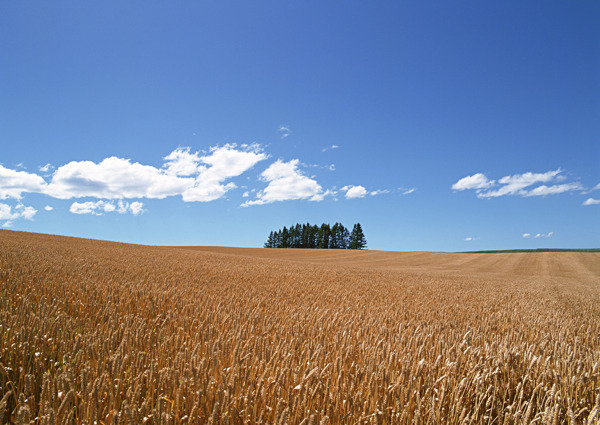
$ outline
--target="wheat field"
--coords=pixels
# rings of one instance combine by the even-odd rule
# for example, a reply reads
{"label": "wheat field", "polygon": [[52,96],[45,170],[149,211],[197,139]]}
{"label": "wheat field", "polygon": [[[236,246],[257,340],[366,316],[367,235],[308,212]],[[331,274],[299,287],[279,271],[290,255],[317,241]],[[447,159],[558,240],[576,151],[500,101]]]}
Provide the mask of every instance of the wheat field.
{"label": "wheat field", "polygon": [[473,424],[600,424],[600,253],[447,254],[141,246],[1,230],[0,235],[0,416],[1,423],[34,424]]}

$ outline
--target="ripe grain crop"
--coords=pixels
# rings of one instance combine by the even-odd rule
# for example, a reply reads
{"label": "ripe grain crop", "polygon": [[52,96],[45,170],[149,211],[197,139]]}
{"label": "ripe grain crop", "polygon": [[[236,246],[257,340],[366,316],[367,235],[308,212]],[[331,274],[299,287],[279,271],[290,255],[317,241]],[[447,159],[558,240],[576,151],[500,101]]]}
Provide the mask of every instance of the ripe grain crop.
{"label": "ripe grain crop", "polygon": [[598,424],[600,420],[600,253],[470,254],[438,254],[288,250],[149,247],[0,230],[0,421],[22,424],[424,424]]}

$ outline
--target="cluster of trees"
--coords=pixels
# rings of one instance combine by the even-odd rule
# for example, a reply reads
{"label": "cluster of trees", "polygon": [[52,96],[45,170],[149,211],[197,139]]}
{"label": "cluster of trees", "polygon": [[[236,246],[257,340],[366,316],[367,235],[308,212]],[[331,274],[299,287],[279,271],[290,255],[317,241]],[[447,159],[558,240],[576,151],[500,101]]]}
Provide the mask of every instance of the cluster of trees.
{"label": "cluster of trees", "polygon": [[271,231],[266,243],[264,245],[265,248],[307,248],[330,249],[365,249],[368,245],[360,223],[355,224],[351,232],[344,226],[340,223],[336,223],[332,226],[323,222],[322,226],[307,224],[296,224],[288,228],[284,226],[281,230]]}

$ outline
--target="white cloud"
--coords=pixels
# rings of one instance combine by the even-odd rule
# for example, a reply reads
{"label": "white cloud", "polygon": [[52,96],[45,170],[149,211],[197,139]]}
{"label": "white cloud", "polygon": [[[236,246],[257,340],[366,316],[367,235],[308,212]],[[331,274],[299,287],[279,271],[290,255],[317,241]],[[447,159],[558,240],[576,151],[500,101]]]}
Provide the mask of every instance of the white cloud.
{"label": "white cloud", "polygon": [[338,149],[340,147],[337,145],[333,144],[330,146],[322,149],[322,152],[326,152],[328,150]]}
{"label": "white cloud", "polygon": [[466,237],[465,236],[464,241],[473,241],[480,240],[480,237]]}
{"label": "white cloud", "polygon": [[479,190],[488,188],[494,185],[494,180],[490,181],[484,174],[480,173],[473,174],[475,175],[465,177],[461,179],[452,186],[452,189],[459,191],[472,189]]}
{"label": "white cloud", "polygon": [[0,220],[7,220],[11,221],[12,226],[12,220],[23,218],[28,220],[32,220],[38,210],[30,206],[26,206],[22,204],[18,204],[13,210],[12,206],[0,202]]}
{"label": "white cloud", "polygon": [[179,177],[151,166],[133,163],[128,159],[109,157],[97,164],[90,161],[73,161],[58,168],[55,172],[45,193],[55,198],[64,199],[83,197],[92,197],[104,199],[143,198],[163,198],[180,194],[194,184],[194,179]]}
{"label": "white cloud", "polygon": [[142,202],[134,201],[136,202],[132,202],[129,206],[129,209],[134,216],[136,216],[141,214],[144,212],[143,208],[143,204]]}
{"label": "white cloud", "polygon": [[583,187],[577,182],[573,182],[575,183],[570,183],[557,185],[547,186],[546,185],[538,186],[522,195],[528,197],[533,196],[539,196],[552,195],[561,193],[566,192],[578,190],[583,190]]}
{"label": "white cloud", "polygon": [[167,162],[165,164],[166,173],[177,176],[190,176],[196,174],[199,170],[200,165],[199,164],[201,160],[199,156],[198,152],[190,153],[190,147],[185,148],[179,147],[164,158]]}
{"label": "white cloud", "polygon": [[335,164],[330,164],[328,168],[331,171],[335,171],[336,169],[336,168]]}
{"label": "white cloud", "polygon": [[348,199],[361,198],[365,197],[368,193],[368,192],[364,186],[360,185],[357,186],[349,185],[341,188],[340,190],[345,191],[345,197]]}
{"label": "white cloud", "polygon": [[9,221],[11,220],[4,222],[2,227],[7,228],[9,228],[13,226],[13,221]]}
{"label": "white cloud", "polygon": [[600,190],[600,183],[596,185],[592,190],[592,191],[599,190]]}
{"label": "white cloud", "polygon": [[11,220],[19,217],[19,215],[17,214],[12,213],[12,208],[11,206],[6,204],[0,203],[0,220]]}
{"label": "white cloud", "polygon": [[281,134],[282,132],[281,139],[283,139],[289,136],[291,133],[289,126],[285,125],[280,125],[278,130]]}
{"label": "white cloud", "polygon": [[[532,188],[532,186],[542,183],[547,183],[553,181],[559,182],[563,181],[567,178],[559,173],[563,171],[558,169],[542,173],[536,173],[528,172],[521,174],[515,174],[511,176],[505,176],[497,181],[488,179],[484,174],[480,173],[465,177],[461,179],[452,186],[452,189],[457,191],[468,190],[475,190],[479,198],[490,198],[508,195],[517,195],[525,197],[540,196],[544,196],[585,189],[577,182],[567,183],[547,186],[545,184]],[[491,187],[498,187],[492,191]]]}
{"label": "white cloud", "polygon": [[136,216],[143,213],[143,202],[134,202],[130,203],[119,200],[117,204],[112,201],[106,201],[100,200],[95,202],[90,201],[81,203],[75,201],[70,207],[70,212],[74,214],[80,214],[103,215],[103,213],[116,212],[123,214],[130,213]]}
{"label": "white cloud", "polygon": [[547,233],[538,233],[535,235],[533,235],[529,233],[525,233],[521,236],[524,238],[535,238],[533,239],[540,238],[550,238],[553,236],[554,232],[551,232]]}
{"label": "white cloud", "polygon": [[[510,176],[506,176],[497,181],[503,186],[496,190],[479,193],[479,197],[484,198],[497,197],[507,195],[535,196],[535,194],[529,195],[530,192],[526,190],[526,188],[535,184],[548,182],[555,178],[562,170],[558,169],[553,171],[549,171],[545,173],[536,173],[528,172],[521,174],[517,174]],[[550,190],[552,192],[552,188],[545,188],[542,192]]]}
{"label": "white cloud", "polygon": [[43,166],[39,167],[39,171],[44,172],[48,172],[52,169],[55,168],[49,163],[48,163]]}
{"label": "white cloud", "polygon": [[367,190],[364,186],[360,185],[347,185],[339,189],[345,193],[346,200],[347,199],[362,198],[368,195],[373,196],[390,193],[390,190],[386,189],[381,189],[370,191]]}
{"label": "white cloud", "polygon": [[295,159],[288,162],[285,162],[279,159],[268,167],[261,175],[262,180],[268,182],[267,187],[258,193],[257,200],[247,201],[241,206],[260,205],[280,201],[306,199],[313,201],[321,201],[328,192],[323,192],[322,188],[315,180],[304,175],[298,170],[299,160]]}
{"label": "white cloud", "polygon": [[582,205],[586,206],[595,205],[600,205],[600,201],[599,199],[589,198],[585,201],[584,201]]}
{"label": "white cloud", "polygon": [[413,188],[405,190],[402,193],[402,195],[407,195],[413,193],[416,189],[417,188]]}
{"label": "white cloud", "polygon": [[28,220],[32,220],[35,215],[38,211],[36,209],[30,206],[18,205],[15,209],[20,212],[20,216]]}
{"label": "white cloud", "polygon": [[21,199],[23,192],[41,192],[46,188],[46,183],[41,176],[23,171],[17,171],[10,169],[8,169],[0,165],[0,199],[14,198],[15,199]]}
{"label": "white cloud", "polygon": [[197,152],[190,152],[190,148],[178,148],[164,158],[165,162],[162,168],[142,164],[118,157],[109,157],[98,163],[90,161],[72,161],[55,169],[49,184],[39,175],[13,170],[0,166],[0,199],[13,198],[20,199],[24,192],[40,193],[59,199],[66,199],[88,197],[103,199],[150,198],[160,199],[170,196],[181,195],[183,200],[187,202],[197,201],[206,202],[218,199],[237,185],[227,180],[240,175],[268,157],[261,149],[259,145],[243,145],[239,148],[234,144],[228,144],[223,146],[211,148],[208,154],[202,156]]}
{"label": "white cloud", "polygon": [[111,204],[114,209],[114,205],[109,202],[103,201],[91,202],[93,201],[83,202],[84,203],[74,202],[70,207],[70,212],[74,214],[85,214],[102,215],[102,211],[105,211],[106,206]]}
{"label": "white cloud", "polygon": [[47,211],[52,211],[53,209],[53,207],[48,205],[47,205],[43,208]]}
{"label": "white cloud", "polygon": [[260,147],[257,145],[246,146],[245,150],[238,150],[234,144],[212,149],[210,155],[199,158],[203,163],[208,165],[208,167],[203,167],[196,179],[193,186],[187,189],[182,194],[183,201],[190,202],[194,201],[207,202],[220,198],[228,191],[237,187],[234,183],[222,184],[225,180],[240,175],[251,168],[257,163],[267,158],[266,154],[260,151]]}

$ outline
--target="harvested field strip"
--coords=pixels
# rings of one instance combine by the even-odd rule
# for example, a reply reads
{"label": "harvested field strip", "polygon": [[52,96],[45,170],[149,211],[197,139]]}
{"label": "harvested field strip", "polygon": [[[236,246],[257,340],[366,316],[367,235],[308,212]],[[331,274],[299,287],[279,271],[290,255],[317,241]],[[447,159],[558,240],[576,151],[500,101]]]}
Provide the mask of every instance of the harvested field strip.
{"label": "harvested field strip", "polygon": [[178,424],[183,423],[275,424],[438,423],[596,423],[600,411],[600,277],[597,272],[598,253],[549,253],[541,260],[522,254],[494,254],[504,261],[490,263],[485,254],[464,262],[465,254],[412,254],[373,252],[349,256],[339,252],[322,262],[317,253],[286,250],[285,255],[266,250],[149,247],[4,231],[0,231],[0,413],[2,422],[79,424],[108,423]]}

